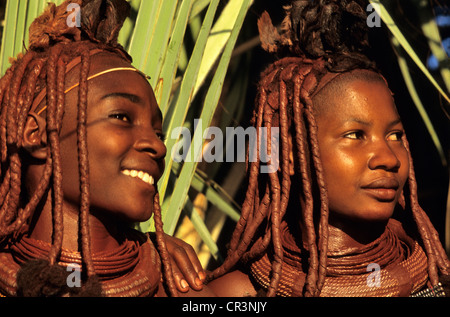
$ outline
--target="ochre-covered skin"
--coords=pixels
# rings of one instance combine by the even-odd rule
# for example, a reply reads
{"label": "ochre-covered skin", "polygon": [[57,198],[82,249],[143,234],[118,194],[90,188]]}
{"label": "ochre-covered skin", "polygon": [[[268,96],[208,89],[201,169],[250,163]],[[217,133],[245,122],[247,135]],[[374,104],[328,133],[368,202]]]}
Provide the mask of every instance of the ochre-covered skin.
{"label": "ochre-covered skin", "polygon": [[[162,226],[158,192],[156,185],[164,170],[165,145],[162,140],[162,117],[152,89],[145,76],[133,67],[131,58],[117,42],[117,37],[130,8],[125,0],[66,1],[59,6],[52,5],[31,24],[29,50],[23,55],[18,56],[1,80],[0,91],[0,152],[1,156],[0,193],[0,294],[11,296],[175,296],[190,289],[200,291],[203,287],[201,279],[203,270],[191,247],[164,234]],[[132,222],[148,220],[153,214],[157,231],[153,238],[128,228]],[[66,267],[74,262],[82,266],[82,287],[68,287]],[[82,14],[81,28],[67,27],[68,3],[81,5]]]}
{"label": "ochre-covered skin", "polygon": [[[249,163],[248,186],[241,217],[233,234],[227,257],[223,265],[210,274],[210,287],[220,296],[234,296],[257,295],[261,289],[266,296],[408,296],[420,289],[427,280],[434,286],[449,274],[450,264],[435,229],[418,203],[414,171],[408,143],[390,91],[385,80],[364,52],[368,47],[364,8],[355,1],[291,1],[279,34],[267,13],[263,13],[258,23],[263,48],[270,52],[277,52],[280,57],[261,74],[253,115],[253,126],[258,127],[280,127],[280,170],[269,175],[259,173],[259,162]],[[365,280],[359,281],[361,287],[355,287],[357,275],[361,274],[361,265],[377,258],[390,257],[391,248],[394,252],[389,263],[379,264],[386,283],[379,293],[367,292]],[[419,243],[413,241],[392,217],[397,207],[405,209],[417,224]],[[417,267],[420,273],[410,275],[408,270],[397,269],[403,267]],[[346,287],[344,280],[348,282],[354,289]],[[410,194],[406,198],[403,189]]]}

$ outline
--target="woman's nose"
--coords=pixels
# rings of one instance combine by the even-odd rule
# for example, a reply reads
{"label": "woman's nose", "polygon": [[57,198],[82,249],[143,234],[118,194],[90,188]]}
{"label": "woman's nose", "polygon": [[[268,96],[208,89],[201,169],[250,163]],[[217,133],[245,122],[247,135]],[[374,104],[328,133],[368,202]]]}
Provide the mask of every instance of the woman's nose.
{"label": "woman's nose", "polygon": [[380,140],[381,141],[374,142],[372,152],[368,164],[370,169],[381,169],[389,171],[398,171],[401,165],[401,163],[397,155],[390,145],[388,141]]}
{"label": "woman's nose", "polygon": [[153,159],[158,160],[163,159],[166,154],[166,146],[157,134],[152,128],[148,129],[149,128],[141,128],[138,134],[137,140],[135,144],[135,149],[140,152],[144,152],[150,155]]}

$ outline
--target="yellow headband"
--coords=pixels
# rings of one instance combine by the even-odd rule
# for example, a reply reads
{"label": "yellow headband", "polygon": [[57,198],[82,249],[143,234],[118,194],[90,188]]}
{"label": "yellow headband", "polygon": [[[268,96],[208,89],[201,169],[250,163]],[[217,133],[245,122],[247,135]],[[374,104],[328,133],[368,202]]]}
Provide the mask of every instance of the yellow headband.
{"label": "yellow headband", "polygon": [[[108,69],[93,75],[87,78],[88,81],[95,78],[105,74],[117,71],[133,71],[141,74],[144,78],[149,79],[150,77],[146,75],[137,69],[132,67],[120,67]],[[45,97],[46,93],[46,88],[44,88],[38,95],[34,100],[30,111],[36,111],[39,105]],[[81,63],[81,55],[72,60],[66,67],[66,74],[76,66]],[[106,51],[99,49],[94,49],[89,52],[90,56]],[[79,82],[65,90],[65,94],[75,88],[79,86]],[[39,115],[47,109],[47,104],[37,113]]]}
{"label": "yellow headband", "polygon": [[[139,73],[148,79],[148,76],[145,75],[140,71],[135,68],[131,67],[120,67],[116,68],[108,69],[93,75],[87,78],[88,81],[108,73],[119,71],[131,71]],[[80,85],[80,83],[77,83],[65,90],[64,93],[66,94],[72,90]],[[47,109],[47,105],[46,104],[36,115],[40,115]]]}

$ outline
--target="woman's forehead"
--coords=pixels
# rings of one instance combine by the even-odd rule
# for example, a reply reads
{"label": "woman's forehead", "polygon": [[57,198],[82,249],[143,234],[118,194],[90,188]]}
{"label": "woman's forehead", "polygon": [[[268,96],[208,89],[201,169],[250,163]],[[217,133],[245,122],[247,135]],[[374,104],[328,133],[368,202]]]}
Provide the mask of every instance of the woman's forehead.
{"label": "woman's forehead", "polygon": [[380,82],[371,82],[360,80],[355,80],[348,83],[347,86],[326,99],[319,100],[316,106],[315,115],[317,119],[325,118],[328,125],[332,122],[337,125],[342,125],[347,122],[363,122],[367,123],[378,122],[383,124],[387,124],[395,121],[399,121],[399,116],[392,96],[390,91],[384,83]]}
{"label": "woman's forehead", "polygon": [[[88,79],[88,104],[98,102],[101,96],[113,93],[121,93],[133,95],[143,100],[149,100],[150,104],[156,104],[156,102],[152,88],[144,75],[131,65],[131,62],[112,52],[95,50],[90,55],[88,75],[82,75]],[[78,103],[82,65],[80,57],[70,61],[66,66],[68,71],[65,77],[66,112],[71,110],[68,108],[75,108]],[[75,107],[71,107],[72,103]]]}
{"label": "woman's forehead", "polygon": [[[153,90],[148,81],[142,73],[132,66],[130,62],[112,53],[106,52],[102,52],[94,55],[91,58],[88,76],[89,91],[103,91],[107,93],[117,92],[122,93],[127,93],[140,91],[138,95],[146,97],[150,95],[150,99],[154,99],[154,95]],[[78,85],[80,78],[80,68],[77,66],[78,70],[70,75],[66,82],[66,87],[71,87],[72,82]]]}
{"label": "woman's forehead", "polygon": [[132,66],[130,62],[113,53],[104,51],[98,54],[92,56],[91,58],[91,62],[89,75],[91,75],[99,71],[113,67],[130,66]]}
{"label": "woman's forehead", "polygon": [[315,115],[319,115],[325,111],[332,110],[333,106],[342,102],[343,96],[348,95],[348,92],[351,90],[353,94],[357,94],[358,90],[355,86],[359,86],[358,83],[371,86],[371,93],[374,95],[387,93],[392,97],[393,94],[390,91],[386,81],[380,74],[373,71],[365,70],[358,70],[351,72],[345,73],[337,77],[327,84],[318,94],[313,97],[313,108]]}
{"label": "woman's forehead", "polygon": [[[98,73],[105,70],[117,67],[132,67],[131,63],[111,52],[104,51],[99,53],[95,54],[90,57],[90,61],[88,77]],[[80,63],[66,74],[66,87],[69,87],[77,83],[80,79],[81,63]]]}

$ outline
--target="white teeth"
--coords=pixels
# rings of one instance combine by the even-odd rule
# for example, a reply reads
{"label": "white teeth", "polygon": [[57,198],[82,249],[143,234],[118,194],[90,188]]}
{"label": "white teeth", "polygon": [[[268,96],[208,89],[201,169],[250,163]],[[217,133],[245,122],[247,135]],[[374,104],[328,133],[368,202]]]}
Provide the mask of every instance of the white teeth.
{"label": "white teeth", "polygon": [[130,176],[134,178],[138,178],[150,185],[154,185],[154,178],[146,172],[134,170],[123,170],[122,173],[123,174],[127,176]]}

